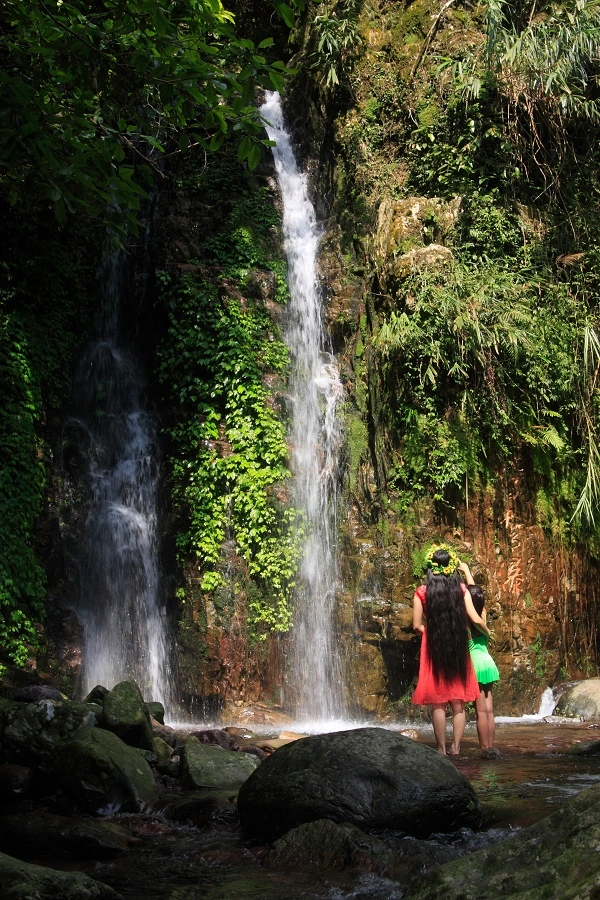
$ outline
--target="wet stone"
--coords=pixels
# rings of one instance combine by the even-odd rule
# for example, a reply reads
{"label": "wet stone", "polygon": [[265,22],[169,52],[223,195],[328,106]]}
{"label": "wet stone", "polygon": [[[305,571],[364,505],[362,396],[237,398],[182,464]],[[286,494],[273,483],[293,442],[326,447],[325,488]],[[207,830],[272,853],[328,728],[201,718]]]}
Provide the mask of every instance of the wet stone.
{"label": "wet stone", "polygon": [[199,743],[197,739],[189,738],[184,745],[181,757],[181,771],[184,784],[190,788],[220,788],[226,786],[241,786],[261,763],[257,757],[250,754],[227,750],[215,745]]}
{"label": "wet stone", "polygon": [[98,728],[83,728],[68,742],[61,749],[56,768],[56,776],[68,796],[79,802],[92,814],[123,811],[140,811],[156,798],[155,782],[149,765],[137,749],[127,745],[111,732]]}
{"label": "wet stone", "polygon": [[249,836],[274,839],[300,824],[326,818],[338,822],[348,822],[364,830],[392,829],[419,836],[425,836],[435,831],[450,832],[464,826],[477,828],[481,823],[481,813],[475,792],[467,780],[445,756],[408,738],[382,728],[361,728],[310,737],[285,745],[265,760],[240,789],[238,804],[242,826]]}
{"label": "wet stone", "polygon": [[21,856],[25,853],[30,857],[50,858],[56,856],[99,858],[113,855],[127,850],[131,842],[131,836],[128,830],[110,822],[61,816],[42,811],[38,811],[34,813],[0,816],[0,847],[3,851]]}

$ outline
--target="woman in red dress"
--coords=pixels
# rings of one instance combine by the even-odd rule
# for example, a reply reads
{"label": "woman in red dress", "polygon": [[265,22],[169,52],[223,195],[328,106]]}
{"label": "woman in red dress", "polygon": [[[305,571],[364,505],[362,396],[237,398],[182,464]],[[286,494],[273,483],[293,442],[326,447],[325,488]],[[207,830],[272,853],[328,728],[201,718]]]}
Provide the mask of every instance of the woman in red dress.
{"label": "woman in red dress", "polygon": [[434,732],[439,752],[446,755],[446,705],[451,703],[453,716],[453,738],[449,754],[458,756],[465,725],[465,702],[477,700],[479,689],[469,652],[469,619],[483,634],[490,634],[484,621],[475,610],[470,594],[458,575],[459,560],[453,550],[445,544],[430,550],[424,559],[427,570],[426,584],[416,589],[413,599],[413,628],[422,634],[418,682],[412,700],[415,705],[431,705]]}

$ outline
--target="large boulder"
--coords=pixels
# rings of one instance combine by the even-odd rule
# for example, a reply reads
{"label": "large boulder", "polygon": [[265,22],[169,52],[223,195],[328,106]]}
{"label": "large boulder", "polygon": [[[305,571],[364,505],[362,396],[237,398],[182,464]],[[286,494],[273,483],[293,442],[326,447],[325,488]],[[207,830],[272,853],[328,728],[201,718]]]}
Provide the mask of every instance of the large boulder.
{"label": "large boulder", "polygon": [[574,900],[578,898],[596,898],[600,896],[600,872],[598,854],[600,843],[600,785],[582,792],[549,817],[521,831],[514,836],[444,865],[413,882],[405,895],[405,900],[474,900],[539,900],[546,897],[555,900]]}
{"label": "large boulder", "polygon": [[23,702],[0,700],[0,757],[6,762],[30,767],[43,771],[52,770],[59,745],[83,726],[93,726],[97,724],[99,708],[90,704],[44,699],[36,702]]}
{"label": "large boulder", "polygon": [[564,692],[557,704],[554,711],[554,715],[569,717],[580,717],[584,719],[600,718],[600,678],[591,678],[574,685]]}
{"label": "large boulder", "polygon": [[118,684],[103,697],[104,727],[114,733],[129,745],[147,750],[153,751],[153,735],[149,712],[139,688],[134,682],[125,681]]}
{"label": "large boulder", "polygon": [[84,874],[75,872],[64,872],[20,861],[0,852],[0,896],[5,900],[123,900],[122,896],[108,886]]}
{"label": "large boulder", "polygon": [[254,755],[224,749],[217,745],[199,743],[197,739],[192,737],[185,742],[181,756],[181,769],[183,782],[190,789],[207,788],[240,787],[262,762]]}
{"label": "large boulder", "polygon": [[284,746],[262,763],[241,788],[238,798],[238,808],[243,827],[247,833],[269,839],[276,838],[300,824],[326,818],[338,822],[348,822],[364,830],[393,829],[421,837],[437,831],[449,832],[464,826],[479,827],[481,814],[475,793],[470,784],[448,759],[435,751],[389,730],[373,727],[309,737]]}
{"label": "large boulder", "polygon": [[116,734],[99,728],[83,728],[62,746],[56,765],[56,776],[66,793],[91,813],[98,814],[121,811],[139,812],[156,799],[156,789],[153,775],[150,767],[139,751],[125,744]]}

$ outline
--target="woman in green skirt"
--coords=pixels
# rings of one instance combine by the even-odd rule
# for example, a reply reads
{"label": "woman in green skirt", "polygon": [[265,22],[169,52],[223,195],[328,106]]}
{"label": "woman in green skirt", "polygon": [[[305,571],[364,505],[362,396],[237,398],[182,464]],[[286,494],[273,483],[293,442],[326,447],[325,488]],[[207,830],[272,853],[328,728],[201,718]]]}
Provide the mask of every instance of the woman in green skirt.
{"label": "woman in green skirt", "polygon": [[[499,679],[499,671],[488,650],[488,636],[472,628],[469,643],[469,649],[479,688],[479,695],[475,702],[477,719],[476,723],[478,736],[481,749],[489,754],[496,753],[494,746],[495,726],[493,707],[492,687]],[[483,589],[475,583],[467,564],[461,561],[460,568],[465,576],[475,609],[485,622],[486,618]]]}

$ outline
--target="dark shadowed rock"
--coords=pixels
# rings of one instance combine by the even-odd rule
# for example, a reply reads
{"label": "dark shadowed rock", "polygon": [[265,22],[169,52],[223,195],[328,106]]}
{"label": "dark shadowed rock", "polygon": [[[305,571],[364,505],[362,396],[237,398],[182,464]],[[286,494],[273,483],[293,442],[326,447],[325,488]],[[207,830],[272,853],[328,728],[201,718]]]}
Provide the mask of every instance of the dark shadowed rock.
{"label": "dark shadowed rock", "polygon": [[20,855],[26,855],[30,858],[50,858],[58,856],[93,858],[112,856],[126,850],[132,842],[132,838],[128,830],[115,823],[88,819],[79,819],[56,815],[43,811],[39,811],[32,813],[0,816],[0,849],[5,852]]}
{"label": "dark shadowed rock", "polygon": [[164,726],[164,720],[165,710],[163,704],[157,701],[151,701],[146,704],[146,706],[149,714],[151,718],[158,722],[159,724]]}
{"label": "dark shadowed rock", "polygon": [[109,692],[107,688],[101,685],[96,685],[90,692],[86,697],[83,702],[86,703],[93,703],[97,704],[101,706],[103,705],[104,698]]}
{"label": "dark shadowed rock", "polygon": [[56,702],[52,700],[44,700],[28,703],[0,700],[0,752],[6,762],[27,766],[46,772],[52,770],[60,742],[66,740],[82,726],[92,726],[97,724],[97,706],[67,701]]}
{"label": "dark shadowed rock", "polygon": [[36,702],[40,700],[53,700],[57,702],[61,702],[67,698],[56,688],[46,685],[30,685],[20,689],[12,699],[23,702]]}
{"label": "dark shadowed rock", "polygon": [[600,845],[600,787],[594,787],[581,793],[546,819],[520,831],[517,835],[446,864],[413,882],[405,895],[405,900],[495,900],[500,897],[509,900],[573,900],[600,897],[600,862],[598,858]]}
{"label": "dark shadowed rock", "polygon": [[103,702],[104,718],[104,727],[115,734],[131,746],[153,751],[153,736],[148,709],[144,701],[140,690],[134,682],[125,681],[118,684],[104,696]]}
{"label": "dark shadowed rock", "polygon": [[579,756],[600,756],[600,741],[580,741],[570,746],[567,751],[570,755]]}
{"label": "dark shadowed rock", "polygon": [[197,738],[200,743],[217,745],[226,750],[239,750],[239,745],[236,741],[228,732],[223,729],[205,729],[192,732],[190,736]]}
{"label": "dark shadowed rock", "polygon": [[7,799],[25,793],[31,781],[33,772],[31,768],[24,766],[13,764],[4,764],[0,766],[0,799]]}
{"label": "dark shadowed rock", "polygon": [[191,791],[175,797],[171,797],[165,806],[161,800],[159,804],[161,813],[167,819],[203,828],[216,823],[225,821],[229,822],[237,821],[237,815],[235,810],[236,790],[222,790]]}
{"label": "dark shadowed rock", "polygon": [[0,896],[5,900],[123,900],[122,896],[108,886],[82,873],[64,872],[20,861],[0,852]]}
{"label": "dark shadowed rock", "polygon": [[386,875],[394,866],[394,852],[377,838],[366,834],[356,827],[347,823],[338,824],[326,819],[322,819],[314,822],[304,824],[292,829],[275,842],[268,858],[269,867],[296,869],[301,871],[358,869],[362,872],[373,872]]}
{"label": "dark shadowed rock", "polygon": [[325,818],[338,822],[349,822],[364,830],[393,829],[420,837],[438,831],[450,832],[464,826],[479,827],[481,815],[476,796],[470,784],[446,757],[399,734],[380,728],[362,728],[354,730],[316,736],[296,741],[281,748],[261,764],[240,789],[238,807],[243,828],[248,834],[273,839],[303,823]]}
{"label": "dark shadowed rock", "polygon": [[68,742],[63,745],[56,764],[56,777],[68,795],[83,805],[90,813],[125,811],[139,812],[156,798],[155,782],[149,765],[137,749],[127,745],[111,732],[98,728],[83,728]]}

